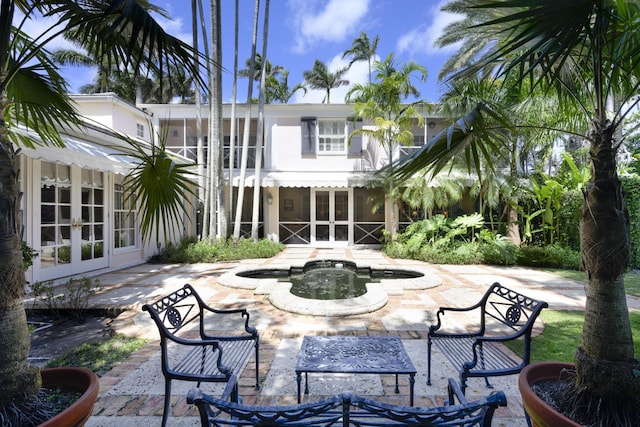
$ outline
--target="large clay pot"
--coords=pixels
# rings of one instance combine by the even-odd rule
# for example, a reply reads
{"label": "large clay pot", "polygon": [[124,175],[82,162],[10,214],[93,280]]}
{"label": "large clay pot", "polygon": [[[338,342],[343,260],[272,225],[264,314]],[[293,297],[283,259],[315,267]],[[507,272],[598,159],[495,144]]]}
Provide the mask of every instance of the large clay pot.
{"label": "large clay pot", "polygon": [[40,424],[40,427],[79,427],[84,425],[90,416],[99,391],[99,383],[97,375],[86,368],[67,367],[51,368],[41,370],[42,382],[42,386],[52,388],[57,386],[78,391],[83,393],[72,405],[44,423]]}
{"label": "large clay pot", "polygon": [[573,369],[574,365],[570,363],[558,362],[537,362],[528,365],[520,371],[518,383],[523,405],[525,410],[529,416],[534,427],[555,427],[559,426],[572,427],[583,427],[569,418],[568,418],[549,405],[534,392],[531,388],[532,385],[545,380],[558,380],[563,369]]}

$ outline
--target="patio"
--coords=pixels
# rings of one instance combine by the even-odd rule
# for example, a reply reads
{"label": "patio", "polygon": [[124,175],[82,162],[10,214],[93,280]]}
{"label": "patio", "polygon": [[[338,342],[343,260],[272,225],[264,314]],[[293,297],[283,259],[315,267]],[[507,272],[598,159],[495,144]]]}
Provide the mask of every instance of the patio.
{"label": "patio", "polygon": [[[426,386],[426,332],[439,306],[463,306],[476,302],[489,285],[495,281],[534,298],[547,301],[551,309],[582,309],[584,304],[584,292],[582,284],[545,273],[518,267],[431,265],[416,261],[391,259],[374,250],[289,248],[274,258],[226,263],[188,265],[141,265],[97,277],[106,290],[91,299],[92,307],[129,309],[112,323],[116,331],[129,335],[144,336],[153,341],[100,379],[100,394],[87,427],[134,425],[139,427],[159,425],[162,413],[164,381],[160,371],[158,333],[148,314],[140,311],[142,304],[156,299],[189,282],[213,306],[244,306],[251,312],[251,324],[257,327],[261,334],[260,363],[261,390],[255,390],[251,359],[240,380],[240,393],[245,402],[268,405],[297,403],[295,365],[303,337],[309,335],[394,336],[401,339],[417,371],[415,387],[415,406],[441,405],[445,397],[447,377],[457,377],[457,373],[441,354],[435,353],[433,386]],[[373,313],[343,317],[313,317],[283,312],[272,306],[264,295],[257,295],[253,290],[232,288],[217,283],[217,278],[226,272],[242,266],[277,267],[313,259],[338,259],[364,261],[377,268],[397,268],[415,266],[429,269],[443,280],[440,286],[425,290],[406,289],[389,295],[389,301],[383,308]],[[408,401],[409,389],[407,376],[400,376],[400,394],[394,393],[395,379],[394,375],[357,375],[335,374],[325,375],[310,375],[310,394],[306,399],[315,399],[347,390],[374,399],[405,406]],[[497,378],[493,382],[496,390],[503,390],[507,396],[508,406],[499,410],[494,419],[494,426],[526,426],[517,386],[517,375]],[[172,392],[172,410],[168,426],[199,426],[195,409],[185,402],[186,392],[196,384],[175,381]],[[469,398],[490,393],[482,379],[470,379],[467,394]],[[221,385],[205,385],[202,390],[214,394],[221,393]],[[636,299],[629,301],[629,308],[637,310],[640,306]]]}

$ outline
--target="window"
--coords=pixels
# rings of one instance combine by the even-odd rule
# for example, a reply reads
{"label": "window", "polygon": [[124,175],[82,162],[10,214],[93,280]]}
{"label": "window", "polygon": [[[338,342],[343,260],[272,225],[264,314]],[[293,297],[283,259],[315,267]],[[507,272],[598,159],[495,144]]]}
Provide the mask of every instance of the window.
{"label": "window", "polygon": [[137,123],[136,125],[137,137],[142,138],[144,138],[145,135],[144,130],[144,125],[140,123]]}
{"label": "window", "polygon": [[124,177],[120,175],[116,175],[114,189],[114,245],[116,249],[122,248],[135,247],[137,240],[137,231],[136,224],[137,210],[130,209],[133,205],[133,195],[127,194],[126,190],[123,184]]}
{"label": "window", "polygon": [[345,120],[320,120],[318,123],[318,153],[344,153],[346,148],[345,137]]}

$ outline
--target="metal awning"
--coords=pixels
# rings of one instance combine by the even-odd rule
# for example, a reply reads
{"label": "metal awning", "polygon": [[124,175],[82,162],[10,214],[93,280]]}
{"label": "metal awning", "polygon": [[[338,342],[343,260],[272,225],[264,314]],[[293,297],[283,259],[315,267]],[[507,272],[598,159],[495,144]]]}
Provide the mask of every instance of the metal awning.
{"label": "metal awning", "polygon": [[109,147],[94,143],[73,138],[62,134],[65,144],[65,148],[49,146],[38,146],[34,148],[21,147],[23,154],[33,159],[39,159],[51,162],[58,162],[67,165],[75,165],[84,168],[121,174],[125,174],[137,164],[138,160],[123,154],[114,148]]}
{"label": "metal awning", "polygon": [[[261,172],[262,179],[261,182],[261,187],[331,187],[335,188],[363,186],[374,179],[372,172],[363,172],[359,171],[349,172],[334,172],[312,171],[305,172],[299,171],[294,172],[276,171]],[[245,178],[245,187],[253,187],[255,182],[255,175],[253,172],[247,174]],[[239,171],[234,171],[232,186],[239,187],[240,175]]]}

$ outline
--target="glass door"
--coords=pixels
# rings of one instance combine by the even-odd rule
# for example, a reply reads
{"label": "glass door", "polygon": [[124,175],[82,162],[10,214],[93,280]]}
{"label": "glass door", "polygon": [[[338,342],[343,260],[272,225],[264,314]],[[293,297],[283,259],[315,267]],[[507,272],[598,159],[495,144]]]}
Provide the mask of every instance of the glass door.
{"label": "glass door", "polygon": [[106,267],[108,262],[105,251],[105,173],[76,167],[41,161],[39,187],[40,205],[40,255],[35,261],[41,263],[37,280],[48,280],[61,276],[78,274],[98,268]]}
{"label": "glass door", "polygon": [[351,204],[351,189],[314,189],[312,199],[312,217],[313,221],[312,226],[312,243],[319,245],[345,246],[349,244],[352,232],[351,225],[352,213],[350,208]]}

